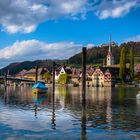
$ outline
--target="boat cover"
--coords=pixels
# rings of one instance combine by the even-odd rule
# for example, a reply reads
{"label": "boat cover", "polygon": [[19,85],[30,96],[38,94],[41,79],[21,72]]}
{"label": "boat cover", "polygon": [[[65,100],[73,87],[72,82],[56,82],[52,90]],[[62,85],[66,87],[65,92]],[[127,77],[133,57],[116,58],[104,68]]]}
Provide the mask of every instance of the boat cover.
{"label": "boat cover", "polygon": [[33,85],[32,89],[38,89],[47,90],[49,89],[45,86],[47,85],[42,84],[44,83],[38,82],[37,84]]}

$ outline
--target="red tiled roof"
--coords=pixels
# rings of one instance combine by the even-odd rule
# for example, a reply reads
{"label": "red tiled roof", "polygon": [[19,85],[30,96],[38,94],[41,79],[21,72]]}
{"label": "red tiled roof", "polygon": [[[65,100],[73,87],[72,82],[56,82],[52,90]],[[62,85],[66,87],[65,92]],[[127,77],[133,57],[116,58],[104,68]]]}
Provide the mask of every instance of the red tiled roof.
{"label": "red tiled roof", "polygon": [[139,63],[135,65],[136,72],[140,72],[140,63]]}

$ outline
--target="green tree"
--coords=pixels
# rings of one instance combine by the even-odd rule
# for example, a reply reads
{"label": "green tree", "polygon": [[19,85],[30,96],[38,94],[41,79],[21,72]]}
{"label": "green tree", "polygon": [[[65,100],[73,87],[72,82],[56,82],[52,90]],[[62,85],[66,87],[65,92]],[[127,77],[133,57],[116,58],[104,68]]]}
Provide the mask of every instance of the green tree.
{"label": "green tree", "polygon": [[44,75],[45,82],[48,83],[50,82],[52,77],[51,73],[46,72]]}
{"label": "green tree", "polygon": [[125,82],[126,76],[126,63],[125,52],[125,48],[124,46],[121,50],[120,59],[120,67],[119,76],[123,83]]}
{"label": "green tree", "polygon": [[132,47],[130,50],[130,77],[132,81],[134,77],[134,53]]}
{"label": "green tree", "polygon": [[66,74],[62,74],[59,76],[58,83],[61,84],[66,84],[68,81],[68,75]]}

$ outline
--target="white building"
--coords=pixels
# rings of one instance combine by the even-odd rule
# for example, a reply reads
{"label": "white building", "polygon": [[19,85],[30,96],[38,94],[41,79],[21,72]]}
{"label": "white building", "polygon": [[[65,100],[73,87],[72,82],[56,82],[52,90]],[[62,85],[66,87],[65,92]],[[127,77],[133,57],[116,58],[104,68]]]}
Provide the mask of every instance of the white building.
{"label": "white building", "polygon": [[55,71],[55,81],[58,82],[60,75],[64,74],[68,74],[71,75],[72,73],[72,71],[70,67],[63,66],[59,68]]}
{"label": "white building", "polygon": [[105,86],[105,87],[109,86],[108,87],[114,86],[118,79],[119,71],[119,69],[118,68],[104,67],[97,67],[91,76],[92,80],[92,86],[99,87],[97,86],[101,87]]}
{"label": "white building", "polygon": [[112,44],[110,42],[109,47],[107,57],[107,66],[110,66],[114,64],[114,58],[112,54],[111,48]]}
{"label": "white building", "polygon": [[59,77],[61,74],[65,74],[66,73],[64,67],[60,67],[62,68],[60,70],[56,70],[55,73],[55,81],[58,82]]}
{"label": "white building", "polygon": [[100,67],[98,67],[98,69],[97,67],[91,77],[92,79],[92,86],[98,87],[98,86],[102,87],[100,86],[104,86],[104,74]]}

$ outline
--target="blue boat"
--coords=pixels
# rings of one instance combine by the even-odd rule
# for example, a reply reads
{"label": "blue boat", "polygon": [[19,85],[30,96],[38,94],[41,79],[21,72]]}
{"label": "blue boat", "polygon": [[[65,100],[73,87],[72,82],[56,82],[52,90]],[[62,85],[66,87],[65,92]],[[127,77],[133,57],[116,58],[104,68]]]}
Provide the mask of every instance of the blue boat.
{"label": "blue boat", "polygon": [[46,93],[48,89],[48,87],[46,87],[46,85],[41,82],[36,83],[38,84],[33,85],[32,89],[34,93]]}

